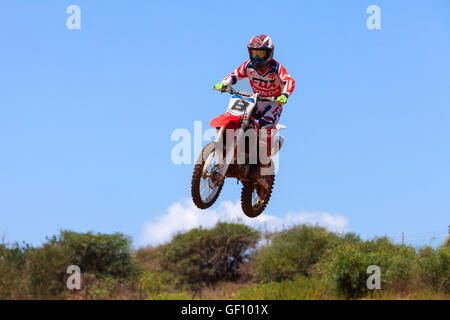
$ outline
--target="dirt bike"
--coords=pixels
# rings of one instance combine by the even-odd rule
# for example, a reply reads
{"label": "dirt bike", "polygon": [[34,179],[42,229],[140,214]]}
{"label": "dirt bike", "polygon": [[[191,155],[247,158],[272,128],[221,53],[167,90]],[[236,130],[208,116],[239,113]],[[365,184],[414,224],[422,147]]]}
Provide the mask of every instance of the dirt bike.
{"label": "dirt bike", "polygon": [[[263,157],[268,147],[262,143],[258,132],[259,126],[254,116],[255,107],[258,101],[277,102],[272,98],[261,98],[258,94],[236,91],[231,87],[216,91],[231,93],[231,97],[227,112],[213,119],[209,124],[218,130],[216,139],[204,147],[198,158],[194,170],[191,183],[191,192],[193,201],[198,208],[207,209],[215,203],[221,191],[226,178],[235,178],[242,183],[241,206],[245,215],[252,218],[259,216],[265,209],[270,199],[275,179],[275,167],[271,158],[278,152],[283,142],[283,137],[277,136],[273,144],[271,157]],[[277,131],[286,128],[282,125],[277,125]]]}

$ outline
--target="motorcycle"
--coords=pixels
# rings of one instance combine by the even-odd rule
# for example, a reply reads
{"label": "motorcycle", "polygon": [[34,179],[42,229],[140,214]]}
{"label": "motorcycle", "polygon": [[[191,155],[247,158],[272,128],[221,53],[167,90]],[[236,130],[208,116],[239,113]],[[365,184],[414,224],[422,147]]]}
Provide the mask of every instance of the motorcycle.
{"label": "motorcycle", "polygon": [[[258,93],[254,94],[234,90],[231,86],[227,88],[214,90],[231,94],[229,105],[226,112],[210,121],[210,126],[215,127],[218,133],[216,139],[205,146],[201,152],[195,165],[191,183],[191,192],[193,201],[198,208],[206,209],[212,206],[218,198],[224,184],[225,178],[235,178],[242,183],[241,206],[245,215],[252,218],[259,216],[265,209],[270,199],[275,179],[275,167],[272,158],[279,150],[283,142],[283,137],[277,135],[272,137],[273,144],[264,143],[263,130],[259,131],[259,125],[254,116],[255,108],[258,101],[277,102],[272,98],[261,98]],[[287,127],[277,123],[276,132]],[[267,153],[269,147],[271,152]]]}

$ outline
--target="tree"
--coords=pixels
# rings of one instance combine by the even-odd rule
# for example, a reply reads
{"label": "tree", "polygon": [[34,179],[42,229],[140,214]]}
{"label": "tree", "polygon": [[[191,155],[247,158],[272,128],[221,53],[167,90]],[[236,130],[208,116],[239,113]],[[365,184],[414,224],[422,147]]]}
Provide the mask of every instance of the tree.
{"label": "tree", "polygon": [[27,254],[31,248],[29,245],[25,244],[22,246],[16,243],[12,245],[0,244],[0,299],[23,299],[28,297],[28,284],[26,281],[26,262]]}
{"label": "tree", "polygon": [[225,223],[218,223],[214,228],[210,229],[197,228],[183,234],[176,235],[168,245],[167,252],[167,259],[169,270],[178,276],[177,281],[179,285],[187,284],[191,289],[197,292],[200,291],[203,285],[209,285],[221,280],[227,280],[231,281],[239,279],[239,268],[242,263],[248,260],[250,252],[260,238],[259,232],[247,226],[241,224]]}
{"label": "tree", "polygon": [[[330,251],[339,240],[339,236],[326,230],[325,228],[316,226],[300,225],[281,232],[274,236],[270,245],[262,249],[256,259],[257,267],[256,274],[258,279],[263,282],[290,280],[294,279],[295,275],[300,274],[306,276],[310,276],[310,269],[324,256],[326,252]],[[356,241],[354,238],[349,236],[350,241]]]}
{"label": "tree", "polygon": [[51,245],[64,247],[70,257],[70,263],[79,266],[82,272],[115,277],[123,279],[132,277],[136,275],[138,271],[132,257],[131,239],[123,234],[119,233],[110,234],[95,233],[90,232],[86,233],[78,233],[71,231],[61,231],[58,237],[54,236],[49,242]]}

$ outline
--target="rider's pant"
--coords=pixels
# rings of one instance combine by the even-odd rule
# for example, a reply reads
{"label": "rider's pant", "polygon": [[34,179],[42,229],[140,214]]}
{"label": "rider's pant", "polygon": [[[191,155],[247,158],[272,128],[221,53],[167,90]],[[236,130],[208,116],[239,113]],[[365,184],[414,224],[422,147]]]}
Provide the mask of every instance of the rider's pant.
{"label": "rider's pant", "polygon": [[260,148],[266,148],[267,152],[267,157],[272,157],[272,151],[274,138],[278,131],[276,128],[278,122],[281,115],[283,106],[273,102],[259,101],[256,107],[256,111],[254,117],[259,120],[259,129],[260,127],[259,142]]}
{"label": "rider's pant", "polygon": [[268,129],[275,128],[278,122],[282,112],[282,105],[278,105],[277,103],[273,102],[259,101],[256,106],[255,118],[259,120],[259,125],[261,129]]}

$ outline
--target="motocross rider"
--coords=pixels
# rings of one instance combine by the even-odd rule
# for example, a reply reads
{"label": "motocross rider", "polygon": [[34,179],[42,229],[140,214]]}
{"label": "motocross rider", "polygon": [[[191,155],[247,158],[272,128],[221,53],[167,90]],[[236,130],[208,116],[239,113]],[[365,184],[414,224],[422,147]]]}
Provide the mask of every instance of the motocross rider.
{"label": "motocross rider", "polygon": [[250,59],[245,62],[229,75],[221,82],[216,84],[214,88],[220,90],[232,85],[241,79],[248,78],[254,93],[259,93],[259,97],[276,97],[276,102],[258,101],[254,115],[259,122],[260,132],[267,134],[267,146],[268,155],[270,158],[271,142],[277,131],[276,127],[282,112],[283,105],[286,104],[295,87],[295,82],[282,65],[273,59],[274,47],[272,40],[268,35],[259,35],[253,37],[247,45]]}

